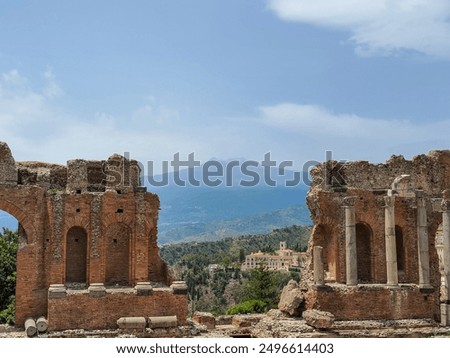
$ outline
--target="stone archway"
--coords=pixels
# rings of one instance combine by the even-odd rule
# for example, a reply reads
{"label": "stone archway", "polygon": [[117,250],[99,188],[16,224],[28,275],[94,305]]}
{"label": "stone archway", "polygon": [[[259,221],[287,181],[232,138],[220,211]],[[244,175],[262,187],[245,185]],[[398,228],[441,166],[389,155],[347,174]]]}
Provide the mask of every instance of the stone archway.
{"label": "stone archway", "polygon": [[[43,283],[45,274],[42,270],[42,263],[35,259],[35,252],[33,248],[37,240],[36,230],[31,220],[22,209],[8,200],[2,198],[6,196],[11,197],[15,196],[14,188],[6,188],[7,190],[0,189],[0,209],[15,218],[17,222],[18,243],[16,257],[16,271],[15,294],[15,309],[16,315],[15,320],[16,324],[21,324],[34,308],[29,306],[29,298],[37,300],[37,288],[41,287]],[[40,273],[43,277],[38,277]]]}
{"label": "stone archway", "polygon": [[0,210],[4,211],[14,217],[18,221],[19,225],[19,234],[21,234],[19,237],[19,245],[23,247],[23,246],[34,242],[37,235],[36,230],[31,219],[26,215],[24,211],[14,204],[7,200],[1,198],[1,189],[0,191]]}

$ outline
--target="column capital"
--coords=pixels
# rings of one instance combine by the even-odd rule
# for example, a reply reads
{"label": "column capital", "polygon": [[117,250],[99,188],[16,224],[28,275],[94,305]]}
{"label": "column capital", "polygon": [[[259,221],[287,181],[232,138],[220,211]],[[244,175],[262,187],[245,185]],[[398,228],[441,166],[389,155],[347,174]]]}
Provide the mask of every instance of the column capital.
{"label": "column capital", "polygon": [[443,212],[448,211],[450,211],[450,200],[446,199],[443,199],[441,203],[441,208]]}
{"label": "column capital", "polygon": [[425,207],[426,205],[426,199],[423,190],[417,190],[415,191],[416,201],[416,205],[419,207]]}
{"label": "column capital", "polygon": [[355,205],[356,197],[357,196],[346,196],[348,197],[344,197],[343,202],[345,207],[346,206],[353,206]]}
{"label": "column capital", "polygon": [[417,199],[425,197],[424,196],[424,190],[418,189],[415,190],[415,195]]}
{"label": "column capital", "polygon": [[388,207],[391,206],[393,206],[395,202],[395,196],[384,196],[385,205]]}
{"label": "column capital", "polygon": [[450,189],[446,189],[442,191],[442,195],[443,199],[445,199],[450,200]]}

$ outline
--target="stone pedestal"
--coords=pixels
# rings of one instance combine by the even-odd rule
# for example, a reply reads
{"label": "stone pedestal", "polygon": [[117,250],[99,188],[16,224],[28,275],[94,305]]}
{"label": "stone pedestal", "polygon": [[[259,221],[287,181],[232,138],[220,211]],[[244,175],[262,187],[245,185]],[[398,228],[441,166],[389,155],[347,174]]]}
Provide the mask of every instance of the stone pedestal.
{"label": "stone pedestal", "polygon": [[320,246],[314,246],[313,251],[314,274],[314,283],[319,286],[324,285],[324,268],[322,252],[323,252],[323,248]]}
{"label": "stone pedestal", "polygon": [[62,284],[51,284],[48,290],[48,298],[51,299],[65,298],[66,296],[66,289],[64,285]]}
{"label": "stone pedestal", "polygon": [[353,286],[357,285],[357,258],[356,237],[355,214],[355,197],[347,197],[344,199],[345,207],[345,224],[346,232],[345,230],[346,254],[346,285]]}
{"label": "stone pedestal", "polygon": [[151,286],[150,282],[138,282],[135,287],[137,295],[140,296],[147,296],[151,295],[153,291],[153,287]]}
{"label": "stone pedestal", "polygon": [[88,289],[90,298],[91,297],[104,297],[106,294],[106,289],[103,283],[92,283]]}
{"label": "stone pedestal", "polygon": [[417,225],[418,247],[419,273],[419,287],[425,289],[433,288],[430,284],[430,275],[429,252],[428,236],[427,215],[425,201],[423,197],[423,191],[416,190],[417,206]]}
{"label": "stone pedestal", "polygon": [[395,196],[385,196],[385,235],[386,253],[387,275],[387,286],[398,286],[398,277],[397,258],[396,247],[395,224],[395,216],[394,212],[395,208]]}
{"label": "stone pedestal", "polygon": [[184,295],[187,294],[188,291],[188,287],[185,281],[173,281],[173,282],[170,287],[173,291],[174,294]]}

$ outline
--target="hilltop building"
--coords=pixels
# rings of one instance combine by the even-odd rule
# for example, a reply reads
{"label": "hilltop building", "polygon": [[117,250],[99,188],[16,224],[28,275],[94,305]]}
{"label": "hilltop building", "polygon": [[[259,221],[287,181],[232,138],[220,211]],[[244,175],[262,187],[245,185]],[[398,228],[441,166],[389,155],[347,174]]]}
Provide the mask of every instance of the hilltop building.
{"label": "hilltop building", "polygon": [[299,269],[306,261],[306,253],[296,252],[287,248],[287,245],[285,241],[281,241],[279,248],[274,254],[266,253],[259,251],[246,256],[245,262],[242,265],[241,270],[244,271],[255,269],[261,266],[267,267],[270,271],[286,271]]}

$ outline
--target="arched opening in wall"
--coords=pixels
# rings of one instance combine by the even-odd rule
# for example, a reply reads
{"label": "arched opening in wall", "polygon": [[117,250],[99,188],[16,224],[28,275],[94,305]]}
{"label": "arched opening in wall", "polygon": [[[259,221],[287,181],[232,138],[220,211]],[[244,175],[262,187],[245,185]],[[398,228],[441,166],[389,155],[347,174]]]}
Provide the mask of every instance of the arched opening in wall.
{"label": "arched opening in wall", "polygon": [[405,269],[405,249],[404,244],[403,231],[401,227],[397,225],[395,227],[396,246],[397,264],[397,268],[399,272],[400,273],[404,273]]}
{"label": "arched opening in wall", "polygon": [[106,228],[105,257],[106,262],[105,265],[105,284],[109,286],[117,285],[122,286],[130,286],[130,252],[131,230],[126,224],[120,223],[114,223]]}
{"label": "arched opening in wall", "polygon": [[71,288],[85,288],[87,281],[87,234],[84,228],[76,226],[69,229],[66,236],[66,260],[65,281],[67,286]]}
{"label": "arched opening in wall", "polygon": [[0,211],[0,324],[13,324],[15,320],[15,299],[16,283],[17,261],[17,255],[19,247],[19,233],[21,236],[20,245],[22,245],[24,240],[26,244],[26,237],[25,232],[21,226],[19,231],[19,223],[15,217],[4,211]]}
{"label": "arched opening in wall", "polygon": [[372,251],[371,247],[372,235],[372,231],[369,225],[365,223],[357,223],[355,227],[356,235],[357,259],[357,275],[359,283],[369,283],[373,282],[372,273],[372,259],[371,255]]}
{"label": "arched opening in wall", "polygon": [[338,249],[332,234],[331,228],[327,225],[323,224],[319,224],[314,227],[313,234],[313,238],[314,246],[321,246],[323,249],[322,254],[324,263],[325,279],[328,281],[334,281],[338,280],[338,267],[337,265]]}

